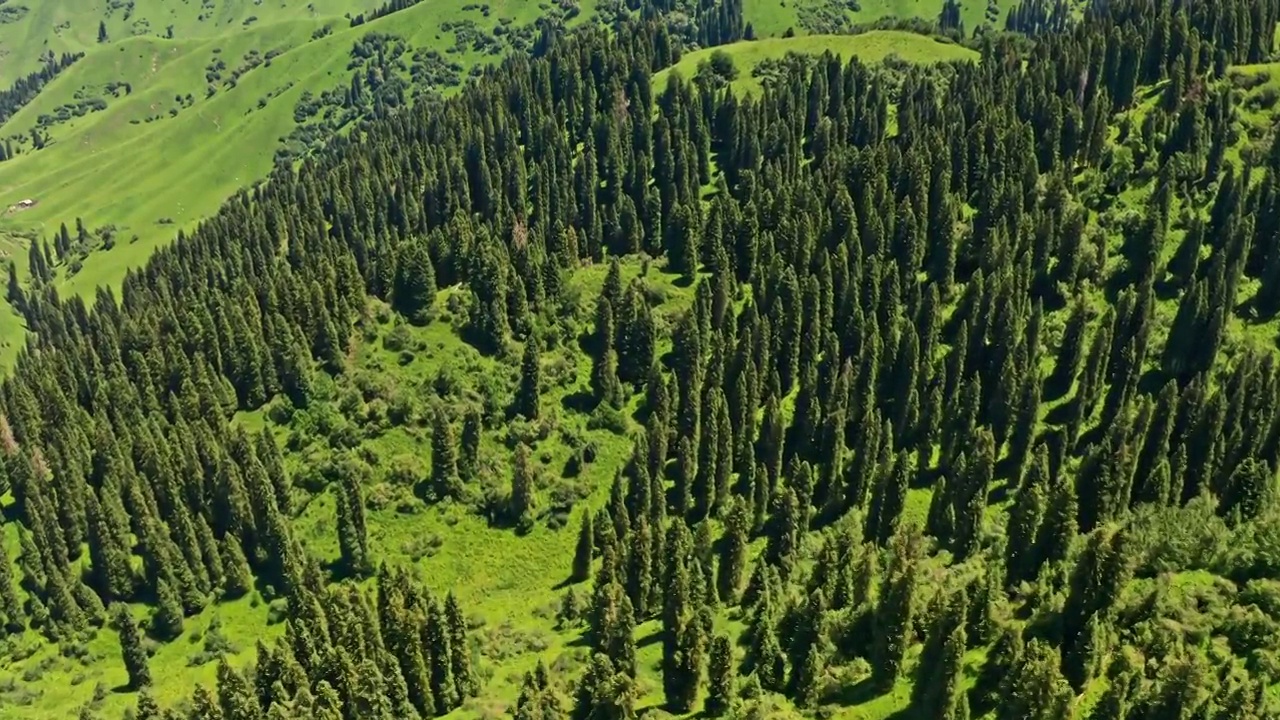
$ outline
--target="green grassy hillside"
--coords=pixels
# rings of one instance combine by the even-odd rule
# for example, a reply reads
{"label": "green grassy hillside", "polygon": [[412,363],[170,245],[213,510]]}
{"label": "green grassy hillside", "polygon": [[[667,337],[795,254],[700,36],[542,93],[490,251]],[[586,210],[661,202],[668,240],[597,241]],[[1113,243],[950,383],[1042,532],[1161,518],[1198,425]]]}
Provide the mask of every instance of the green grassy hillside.
{"label": "green grassy hillside", "polygon": [[875,30],[855,35],[813,35],[788,38],[769,38],[756,41],[744,41],[721,47],[701,50],[685,55],[675,66],[656,74],[655,85],[660,88],[664,86],[670,74],[675,73],[687,79],[693,77],[702,63],[709,61],[713,53],[724,52],[733,58],[739,76],[731,84],[739,92],[758,92],[762,86],[754,71],[765,60],[778,60],[790,53],[813,54],[831,52],[845,60],[856,57],[866,62],[879,62],[891,57],[922,64],[976,59],[979,55],[975,51],[947,41],[904,31]]}
{"label": "green grassy hillside", "polygon": [[[829,0],[745,0],[744,9],[747,22],[751,23],[758,38],[780,36],[789,29],[799,34],[837,32],[852,25],[873,22],[883,17],[937,19],[942,4],[940,0],[862,0],[852,3]],[[997,23],[1001,21],[1011,4],[1009,0],[962,0],[961,5],[961,16],[968,33],[994,18]]]}
{"label": "green grassy hillside", "polygon": [[4,5],[11,10],[0,15],[8,21],[0,21],[0,87],[39,67],[39,57],[46,52],[60,53],[92,50],[99,45],[99,23],[105,25],[109,42],[137,36],[183,39],[209,39],[236,34],[246,28],[289,20],[316,20],[366,11],[382,4],[376,0],[276,0],[183,0],[179,2],[158,2],[154,0],[91,0],[73,3],[26,0],[10,0]]}

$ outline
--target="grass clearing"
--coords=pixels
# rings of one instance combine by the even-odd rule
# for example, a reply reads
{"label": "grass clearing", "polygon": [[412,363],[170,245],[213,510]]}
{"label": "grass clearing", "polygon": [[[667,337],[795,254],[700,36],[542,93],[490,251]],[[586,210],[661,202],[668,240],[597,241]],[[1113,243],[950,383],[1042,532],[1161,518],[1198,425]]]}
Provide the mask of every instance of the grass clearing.
{"label": "grass clearing", "polygon": [[[849,4],[827,0],[747,0],[744,4],[745,20],[751,24],[758,38],[780,37],[789,29],[798,34],[809,32],[830,32],[836,23],[852,25],[869,23],[885,17],[916,18],[933,21],[937,19],[942,5],[939,0],[863,0]],[[983,24],[1001,24],[1012,1],[961,0],[961,16],[967,35]]]}
{"label": "grass clearing", "polygon": [[893,30],[876,30],[854,35],[817,35],[744,41],[716,48],[700,50],[685,56],[674,66],[657,74],[654,80],[654,87],[664,88],[668,76],[673,73],[691,79],[697,72],[700,64],[709,60],[714,52],[725,52],[733,58],[739,76],[731,85],[737,92],[758,93],[763,90],[759,78],[753,76],[753,71],[762,61],[781,59],[790,53],[807,54],[833,53],[846,61],[854,57],[866,62],[880,62],[892,57],[920,64],[943,62],[976,60],[979,53],[949,41],[909,32]]}

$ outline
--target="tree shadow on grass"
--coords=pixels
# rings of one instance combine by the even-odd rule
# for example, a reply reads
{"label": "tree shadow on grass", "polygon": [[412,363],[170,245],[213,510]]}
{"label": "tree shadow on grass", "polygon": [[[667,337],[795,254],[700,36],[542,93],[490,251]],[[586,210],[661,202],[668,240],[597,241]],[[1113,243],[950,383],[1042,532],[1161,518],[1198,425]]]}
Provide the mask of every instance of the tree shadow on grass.
{"label": "tree shadow on grass", "polygon": [[636,644],[638,648],[643,648],[662,642],[662,632],[660,629],[653,631],[647,635],[639,639]]}
{"label": "tree shadow on grass", "polygon": [[1049,425],[1065,426],[1071,419],[1071,415],[1076,401],[1074,397],[1071,399],[1063,402],[1050,410],[1046,415],[1044,422]]}
{"label": "tree shadow on grass", "polygon": [[584,391],[577,391],[564,396],[561,401],[561,404],[564,409],[585,414],[589,414],[594,411],[599,402],[591,393]]}
{"label": "tree shadow on grass", "polygon": [[884,694],[875,685],[870,676],[853,685],[843,686],[827,695],[823,700],[827,703],[845,706],[854,706],[863,704]]}
{"label": "tree shadow on grass", "polygon": [[[831,704],[849,707],[861,705],[892,693],[894,690],[884,691],[877,688],[872,678],[868,677],[852,686],[846,686],[827,694],[822,700],[824,704]],[[897,710],[883,716],[885,720],[929,720],[915,706],[909,704],[908,706]]]}

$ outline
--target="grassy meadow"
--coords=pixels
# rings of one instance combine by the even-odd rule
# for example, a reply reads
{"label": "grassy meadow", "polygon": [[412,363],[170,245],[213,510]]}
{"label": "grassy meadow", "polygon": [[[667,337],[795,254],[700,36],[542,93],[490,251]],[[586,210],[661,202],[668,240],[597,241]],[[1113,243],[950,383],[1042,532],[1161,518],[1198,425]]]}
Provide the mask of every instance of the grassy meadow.
{"label": "grassy meadow", "polygon": [[[789,28],[799,35],[815,31],[808,27],[818,21],[824,24],[842,23],[857,24],[872,22],[883,17],[936,19],[942,6],[941,0],[860,0],[854,3],[835,2],[831,0],[746,0],[744,8],[747,21],[752,24],[756,37],[762,38],[782,36]],[[961,0],[961,15],[967,33],[987,22],[989,16],[987,0]],[[1001,22],[1011,2],[1007,0],[996,0],[994,17]]]}
{"label": "grassy meadow", "polygon": [[662,88],[670,74],[675,73],[687,79],[695,75],[700,64],[709,60],[713,52],[724,52],[733,58],[739,76],[730,84],[738,92],[761,92],[761,81],[751,73],[762,61],[780,59],[789,53],[816,54],[831,52],[845,60],[856,57],[865,62],[880,62],[890,57],[921,64],[940,62],[974,60],[979,56],[975,51],[945,40],[903,31],[875,30],[855,35],[816,35],[743,41],[720,47],[700,50],[683,56],[678,64],[655,75],[655,87]]}
{"label": "grassy meadow", "polygon": [[90,0],[76,3],[15,1],[9,6],[25,7],[27,11],[14,13],[18,19],[0,24],[0,86],[7,86],[19,77],[37,69],[42,53],[84,52],[99,48],[99,22],[105,26],[109,43],[142,36],[175,39],[213,39],[236,34],[248,28],[302,19],[314,21],[367,11],[379,5],[379,0],[310,0],[306,3],[289,0],[178,0],[171,2],[112,0]]}

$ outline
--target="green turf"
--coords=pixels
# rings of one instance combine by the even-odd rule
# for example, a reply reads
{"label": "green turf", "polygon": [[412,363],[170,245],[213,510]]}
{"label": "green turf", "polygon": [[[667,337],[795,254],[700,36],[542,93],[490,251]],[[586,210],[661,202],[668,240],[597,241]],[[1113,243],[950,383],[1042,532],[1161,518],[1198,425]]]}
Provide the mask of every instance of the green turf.
{"label": "green turf", "polygon": [[10,5],[25,5],[30,9],[19,21],[0,25],[0,86],[7,86],[17,78],[38,68],[40,54],[84,51],[98,48],[99,21],[104,22],[111,42],[137,36],[166,37],[181,39],[211,39],[236,33],[245,28],[291,20],[310,20],[366,11],[381,4],[380,0],[225,0],[184,1],[136,0],[130,3],[108,0],[75,3],[27,0],[14,0]]}
{"label": "green turf", "polygon": [[[747,0],[744,4],[745,20],[751,24],[758,38],[782,36],[789,28],[799,35],[807,32],[803,19],[809,11],[822,11],[834,17],[841,17],[853,24],[868,23],[886,17],[936,19],[941,9],[941,0],[860,0],[857,11],[848,9],[847,4],[830,0]],[[962,0],[961,5],[961,16],[968,33],[986,22],[987,5],[985,0]],[[999,0],[998,17],[1001,21],[1011,4],[1010,0]]]}
{"label": "green turf", "polygon": [[733,85],[736,90],[744,92],[758,92],[762,89],[759,80],[752,76],[752,70],[763,60],[781,58],[789,53],[818,54],[829,51],[845,59],[855,57],[868,62],[879,62],[893,55],[910,62],[925,63],[976,59],[979,55],[974,51],[950,42],[904,31],[877,30],[855,35],[817,35],[744,41],[717,48],[701,50],[684,56],[679,63],[655,75],[655,87],[661,88],[665,85],[667,76],[674,72],[688,79],[696,74],[698,66],[709,59],[713,52],[726,52],[733,58],[739,74]]}

